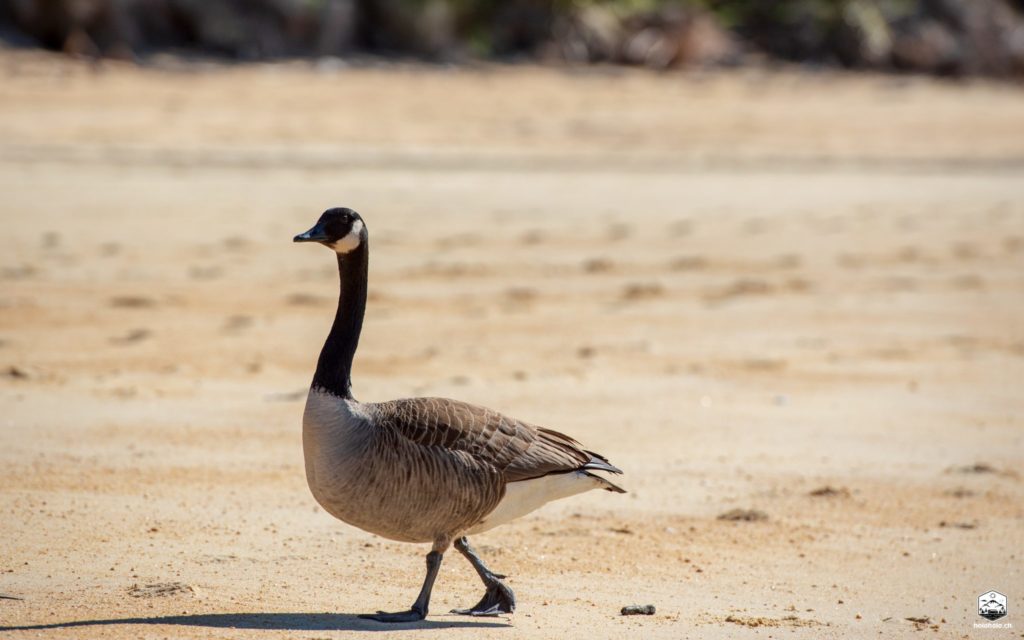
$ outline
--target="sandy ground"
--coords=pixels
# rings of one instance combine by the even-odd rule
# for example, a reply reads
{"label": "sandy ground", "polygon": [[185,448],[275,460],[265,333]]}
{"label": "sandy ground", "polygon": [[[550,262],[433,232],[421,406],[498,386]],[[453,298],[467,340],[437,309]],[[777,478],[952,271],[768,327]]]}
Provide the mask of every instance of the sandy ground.
{"label": "sandy ground", "polygon": [[[594,71],[309,68],[303,65],[170,71],[102,68],[10,51],[0,56],[0,590],[0,635],[6,638],[335,638],[384,629],[373,637],[717,638],[1024,637],[1024,438],[1024,89],[878,77],[751,72],[690,76]],[[464,399],[573,434],[626,470],[627,496],[594,493],[555,504],[475,541],[493,568],[508,574],[520,601],[515,616],[477,621],[444,613],[477,601],[481,587],[457,553],[446,557],[427,622],[391,628],[357,619],[355,613],[408,607],[421,582],[424,547],[388,542],[336,522],[316,506],[305,485],[299,433],[304,392],[333,312],[336,273],[329,252],[289,240],[335,203],[362,211],[372,234],[370,306],[353,379],[361,400],[437,394]],[[1011,629],[975,629],[978,595],[994,588],[1009,596]],[[627,604],[654,604],[654,617],[620,617]],[[733,509],[756,509],[762,521],[719,520]]]}

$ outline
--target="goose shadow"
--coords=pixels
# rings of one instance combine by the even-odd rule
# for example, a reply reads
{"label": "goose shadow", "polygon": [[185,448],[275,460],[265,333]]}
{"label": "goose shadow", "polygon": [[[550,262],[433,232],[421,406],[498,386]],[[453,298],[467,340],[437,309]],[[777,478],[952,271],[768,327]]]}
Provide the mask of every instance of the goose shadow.
{"label": "goose shadow", "polygon": [[32,625],[10,626],[0,625],[0,632],[57,629],[119,625],[172,625],[210,628],[287,631],[291,630],[314,631],[364,631],[368,632],[383,631],[464,628],[497,628],[512,627],[509,622],[488,622],[477,620],[444,620],[430,619],[412,623],[382,623],[361,618],[357,614],[335,613],[268,613],[244,612],[240,613],[225,613],[83,620]]}

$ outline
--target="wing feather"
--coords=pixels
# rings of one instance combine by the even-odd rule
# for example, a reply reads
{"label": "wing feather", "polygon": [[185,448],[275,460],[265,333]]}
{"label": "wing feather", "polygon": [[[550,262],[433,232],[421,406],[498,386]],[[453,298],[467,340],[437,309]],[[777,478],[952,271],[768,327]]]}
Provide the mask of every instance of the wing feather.
{"label": "wing feather", "polygon": [[445,398],[413,398],[396,400],[373,405],[377,424],[421,446],[464,452],[500,471],[506,482],[522,481],[552,474],[583,470],[596,470],[618,473],[622,472],[599,454],[583,449],[581,444],[571,437],[556,431],[517,420],[486,408]]}

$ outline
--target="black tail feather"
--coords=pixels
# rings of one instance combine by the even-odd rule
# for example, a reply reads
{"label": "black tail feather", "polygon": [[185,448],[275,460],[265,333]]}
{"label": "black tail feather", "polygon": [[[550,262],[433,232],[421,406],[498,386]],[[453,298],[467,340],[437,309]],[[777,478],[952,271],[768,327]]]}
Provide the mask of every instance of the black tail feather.
{"label": "black tail feather", "polygon": [[592,457],[590,461],[589,461],[581,467],[584,470],[599,470],[622,475],[623,471],[610,463],[605,457],[597,453],[590,451],[584,451]]}
{"label": "black tail feather", "polygon": [[627,491],[621,487],[605,478],[601,476],[591,473],[585,471],[586,475],[597,479],[604,485],[604,490],[617,493],[627,493]]}

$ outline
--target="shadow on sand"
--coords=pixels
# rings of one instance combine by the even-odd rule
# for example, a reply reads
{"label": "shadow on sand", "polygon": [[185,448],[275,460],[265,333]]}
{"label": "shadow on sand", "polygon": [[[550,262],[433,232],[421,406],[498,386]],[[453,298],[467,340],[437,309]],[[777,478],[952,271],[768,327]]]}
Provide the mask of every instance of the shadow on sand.
{"label": "shadow on sand", "polygon": [[7,631],[39,630],[114,625],[172,625],[202,627],[273,630],[336,631],[377,631],[410,629],[487,628],[511,627],[507,622],[487,622],[476,620],[428,620],[412,623],[386,624],[360,618],[354,614],[314,613],[223,613],[188,615],[108,619],[84,620],[44,624],[17,626],[0,626],[0,632]]}

